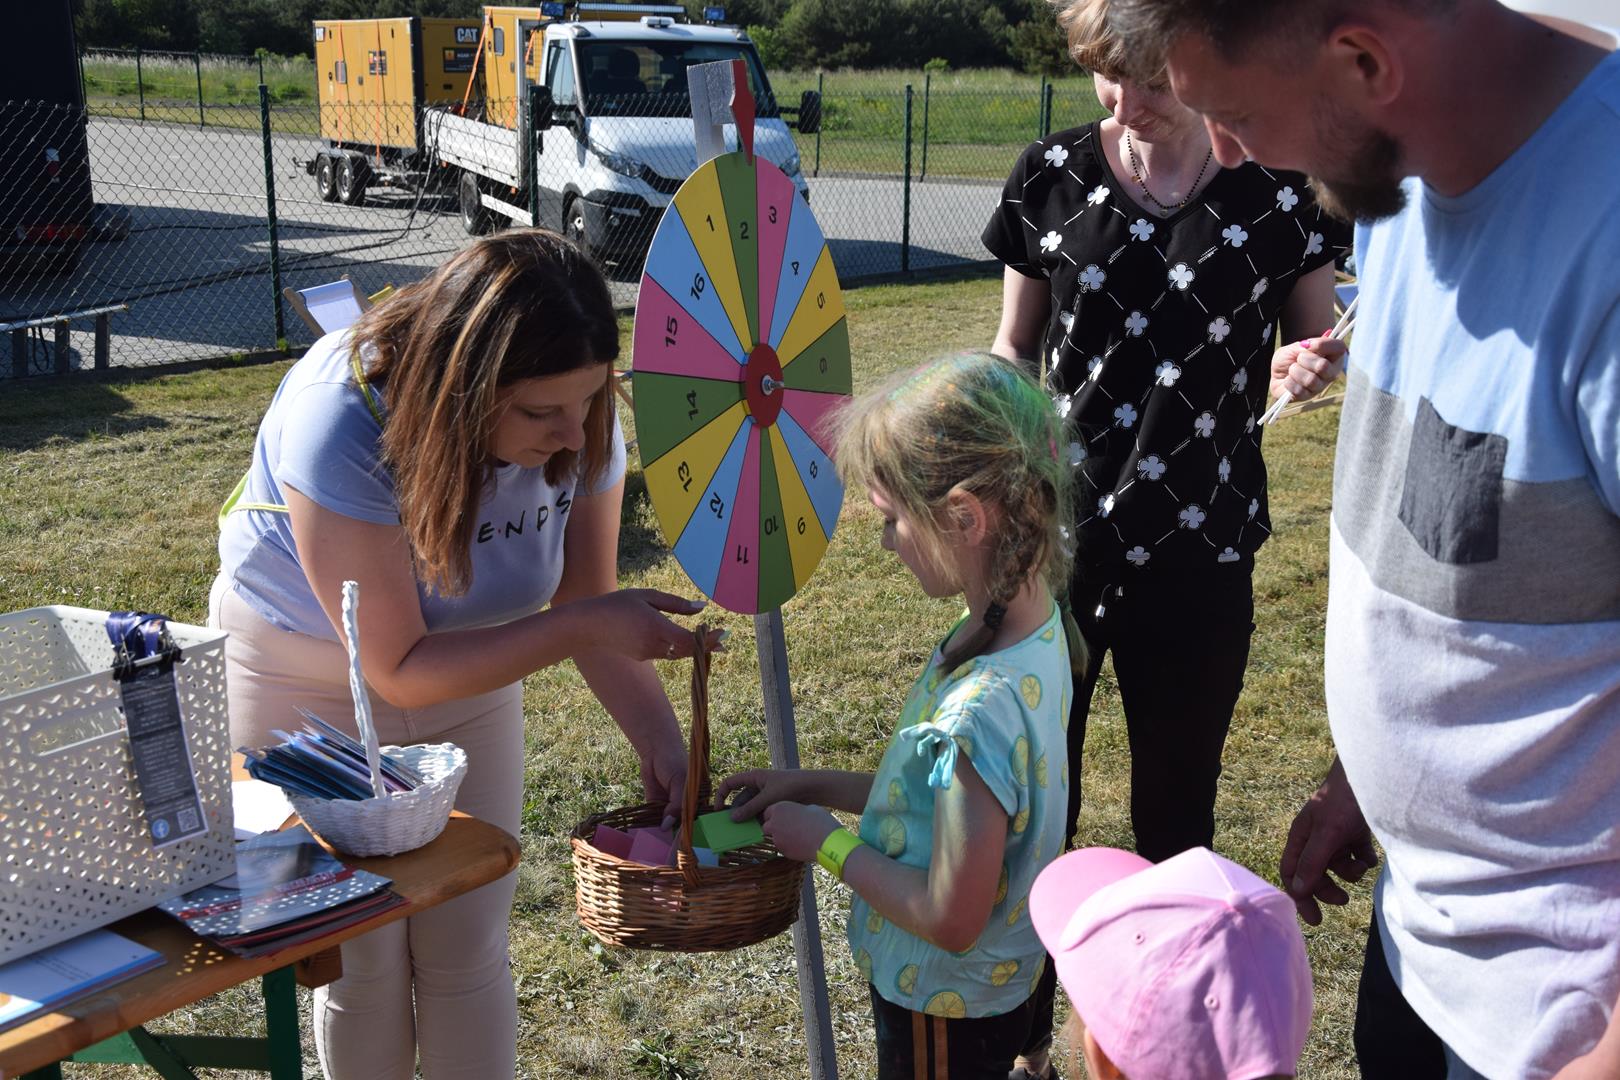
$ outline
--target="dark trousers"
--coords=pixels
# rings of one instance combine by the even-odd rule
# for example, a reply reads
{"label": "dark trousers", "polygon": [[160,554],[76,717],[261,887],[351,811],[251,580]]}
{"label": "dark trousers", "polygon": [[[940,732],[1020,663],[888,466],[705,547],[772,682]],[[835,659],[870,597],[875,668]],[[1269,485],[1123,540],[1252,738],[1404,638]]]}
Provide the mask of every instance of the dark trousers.
{"label": "dark trousers", "polygon": [[1024,1043],[1030,1030],[1033,997],[1008,1013],[990,1017],[950,1019],[912,1011],[887,1001],[871,986],[878,1059],[877,1080],[1005,1080],[1012,1060]]}
{"label": "dark trousers", "polygon": [[1370,928],[1358,990],[1353,1038],[1360,1074],[1366,1080],[1382,1080],[1398,1076],[1402,1080],[1483,1080],[1482,1075],[1460,1060],[1424,1022],[1404,998],[1388,964],[1375,916]]}
{"label": "dark trousers", "polygon": [[[1131,752],[1131,815],[1138,853],[1156,863],[1195,846],[1212,846],[1216,787],[1224,743],[1242,686],[1253,629],[1252,563],[1246,561],[1192,574],[1115,574],[1107,578],[1094,568],[1077,567],[1070,601],[1088,652],[1086,669],[1075,681],[1068,733],[1069,790],[1065,851],[1073,840],[1080,810],[1083,745],[1092,697],[1105,654],[1112,654]],[[1034,996],[1035,1018],[1025,1053],[1037,1053],[1052,1043],[1055,966],[1048,962]]]}

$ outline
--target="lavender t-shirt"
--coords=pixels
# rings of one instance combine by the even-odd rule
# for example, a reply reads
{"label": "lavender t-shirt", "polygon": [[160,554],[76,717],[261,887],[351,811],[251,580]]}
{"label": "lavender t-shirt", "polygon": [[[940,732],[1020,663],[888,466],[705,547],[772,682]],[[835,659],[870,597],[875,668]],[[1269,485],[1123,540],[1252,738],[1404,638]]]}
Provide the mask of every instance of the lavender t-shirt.
{"label": "lavender t-shirt", "polygon": [[[347,331],[324,336],[287,372],[260,425],[242,502],[285,505],[288,486],[333,513],[376,524],[397,525],[400,520],[392,479],[379,460],[380,427],[354,377]],[[448,599],[419,582],[421,609],[429,632],[498,625],[537,611],[550,601],[562,576],[564,532],[578,483],[573,477],[556,486],[546,482],[543,469],[506,465],[496,470],[492,486],[484,495],[471,537],[472,579],[466,594]],[[300,564],[287,513],[240,509],[227,517],[220,534],[222,573],[239,596],[273,626],[335,641],[338,636],[314,595]],[[624,475],[626,454],[622,434],[615,422],[612,462],[592,494],[610,489]]]}

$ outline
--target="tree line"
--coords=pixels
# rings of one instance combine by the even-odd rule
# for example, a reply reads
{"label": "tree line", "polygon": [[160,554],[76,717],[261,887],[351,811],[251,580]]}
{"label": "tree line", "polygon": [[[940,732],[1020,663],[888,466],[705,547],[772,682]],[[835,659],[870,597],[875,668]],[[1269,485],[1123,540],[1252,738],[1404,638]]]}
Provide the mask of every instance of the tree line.
{"label": "tree line", "polygon": [[[728,22],[747,27],[771,67],[845,69],[945,67],[964,68],[1015,66],[1056,75],[1070,70],[1048,0],[723,0]],[[76,33],[81,46],[158,49],[243,54],[313,55],[311,23],[315,19],[420,16],[478,16],[481,0],[74,0]],[[701,16],[704,0],[683,0],[695,18]]]}

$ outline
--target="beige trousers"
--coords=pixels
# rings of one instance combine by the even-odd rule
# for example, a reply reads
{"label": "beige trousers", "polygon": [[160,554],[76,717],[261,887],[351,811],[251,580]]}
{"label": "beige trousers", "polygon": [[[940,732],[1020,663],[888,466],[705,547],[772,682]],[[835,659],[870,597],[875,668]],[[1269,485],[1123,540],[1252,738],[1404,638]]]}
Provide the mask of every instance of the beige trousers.
{"label": "beige trousers", "polygon": [[[328,1080],[412,1080],[418,1061],[426,1079],[502,1080],[514,1076],[517,1019],[515,990],[508,955],[508,927],[516,882],[515,873],[419,915],[398,921],[341,945],[343,977],[316,992],[314,1022],[319,1057]],[[293,707],[301,705],[342,729],[355,734],[345,649],[340,644],[272,627],[229,588],[215,588],[212,621],[230,634],[226,647],[228,704],[234,746],[262,746],[276,741],[271,729],[296,730],[301,722]],[[422,709],[398,709],[371,692],[372,713],[381,741],[401,745],[449,740],[466,751],[470,768],[457,796],[456,808],[518,835],[521,812],[524,750],[520,683],[491,692]]]}

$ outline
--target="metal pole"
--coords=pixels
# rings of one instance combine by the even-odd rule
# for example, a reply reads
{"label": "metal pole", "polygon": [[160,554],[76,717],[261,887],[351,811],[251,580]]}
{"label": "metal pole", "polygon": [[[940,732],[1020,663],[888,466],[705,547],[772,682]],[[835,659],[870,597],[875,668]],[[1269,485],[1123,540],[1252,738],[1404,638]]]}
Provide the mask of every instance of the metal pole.
{"label": "metal pole", "polygon": [[818,123],[815,138],[815,162],[813,176],[819,177],[821,154],[822,129],[824,125],[827,113],[825,105],[824,80],[824,73],[818,70],[818,83],[817,88],[818,96],[821,100],[821,123]]}
{"label": "metal pole", "polygon": [[196,74],[197,96],[199,115],[199,127],[205,127],[203,95],[203,87],[200,63],[200,53],[194,53],[194,63]]}
{"label": "metal pole", "polygon": [[259,77],[259,84],[265,84],[264,69],[264,58],[262,53],[257,54]]}
{"label": "metal pole", "polygon": [[913,100],[913,84],[905,84],[904,116],[904,175],[902,217],[901,273],[909,272],[912,163],[911,155]]}
{"label": "metal pole", "polygon": [[286,335],[285,328],[279,254],[278,230],[273,167],[268,87],[262,82],[258,86],[260,108],[266,196],[266,203],[275,335],[277,348],[284,349]]}
{"label": "metal pole", "polygon": [[1045,136],[1041,119],[1041,113],[1046,94],[1047,82],[1046,76],[1042,74],[1040,88],[1037,101],[1037,139],[1044,138]]}
{"label": "metal pole", "polygon": [[140,119],[143,123],[146,119],[146,113],[144,99],[144,85],[142,59],[142,50],[138,46],[135,51],[135,55],[137,74],[137,85]]}
{"label": "metal pole", "polygon": [[[802,1012],[805,1018],[811,1080],[837,1080],[837,1065],[827,992],[813,875],[807,871],[802,885],[800,918],[792,927]],[[783,625],[780,608],[755,616],[756,643],[765,707],[768,744],[773,769],[798,769],[799,762]]]}
{"label": "metal pole", "polygon": [[96,370],[106,370],[110,363],[110,318],[108,313],[104,312],[96,316],[94,327],[94,366]]}
{"label": "metal pole", "polygon": [[532,226],[538,227],[540,220],[540,186],[538,182],[538,154],[542,137],[536,127],[539,117],[540,84],[531,84],[528,89],[527,120],[524,137],[526,173],[528,184],[528,205]]}
{"label": "metal pole", "polygon": [[1049,83],[1044,87],[1042,117],[1042,139],[1047,138],[1051,134],[1052,124],[1053,103],[1055,88],[1053,84]]}
{"label": "metal pole", "polygon": [[930,130],[929,119],[931,91],[931,72],[925,72],[925,79],[921,147],[921,164],[918,179],[919,183],[925,180],[927,172],[929,137]]}
{"label": "metal pole", "polygon": [[56,323],[54,329],[54,369],[57,374],[67,374],[70,370],[69,357],[70,337],[69,324],[65,319]]}

